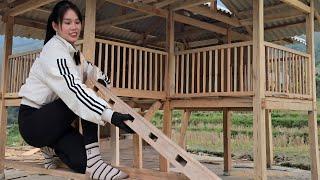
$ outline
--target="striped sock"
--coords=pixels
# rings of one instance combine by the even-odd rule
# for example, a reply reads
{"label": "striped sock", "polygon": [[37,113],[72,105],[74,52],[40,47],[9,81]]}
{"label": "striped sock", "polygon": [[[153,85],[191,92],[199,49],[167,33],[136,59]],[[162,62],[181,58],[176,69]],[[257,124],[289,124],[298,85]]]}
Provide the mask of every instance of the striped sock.
{"label": "striped sock", "polygon": [[92,179],[101,180],[115,180],[124,179],[129,177],[127,174],[116,168],[115,168],[108,164],[103,161],[100,154],[99,145],[96,141],[95,143],[92,143],[85,146],[87,155],[87,163],[86,172],[90,174],[90,178]]}
{"label": "striped sock", "polygon": [[56,169],[58,166],[59,157],[56,155],[53,149],[46,146],[39,149],[41,150],[43,157],[44,155],[44,167],[47,169]]}

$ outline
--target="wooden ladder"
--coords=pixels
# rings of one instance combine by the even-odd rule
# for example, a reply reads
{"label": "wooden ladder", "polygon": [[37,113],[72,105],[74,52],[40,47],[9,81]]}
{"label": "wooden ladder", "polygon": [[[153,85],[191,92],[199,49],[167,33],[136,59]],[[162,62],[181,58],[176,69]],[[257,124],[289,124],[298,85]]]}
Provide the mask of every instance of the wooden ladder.
{"label": "wooden ladder", "polygon": [[213,180],[220,179],[219,177],[204,166],[199,162],[194,159],[183,149],[166,136],[159,130],[133,109],[119,98],[112,93],[110,89],[105,87],[101,84],[95,81],[89,79],[86,81],[86,85],[97,93],[97,95],[105,100],[109,103],[113,110],[119,112],[124,113],[128,113],[134,117],[134,122],[126,121],[125,123],[133,130],[143,139],[149,144],[159,153],[164,157],[171,163],[179,170],[189,178],[193,180],[196,179],[200,179]]}

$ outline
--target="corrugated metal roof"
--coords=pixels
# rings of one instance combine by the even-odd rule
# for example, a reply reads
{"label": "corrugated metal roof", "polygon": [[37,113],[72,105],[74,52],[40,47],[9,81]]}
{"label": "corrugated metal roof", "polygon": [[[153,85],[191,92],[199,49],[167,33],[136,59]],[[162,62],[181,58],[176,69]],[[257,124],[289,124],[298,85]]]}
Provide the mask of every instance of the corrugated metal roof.
{"label": "corrugated metal roof", "polygon": [[[143,34],[147,32],[149,38],[161,41],[165,40],[165,26],[166,22],[164,18],[154,16],[119,25],[117,27],[111,26],[96,29],[99,36],[120,39],[134,43],[137,42],[143,38]],[[282,19],[265,23],[265,38],[268,42],[291,37],[297,35],[305,34],[305,25],[299,23],[304,22],[305,18],[302,16]],[[175,24],[176,38],[179,41],[196,41],[215,38],[222,40],[225,37],[216,33],[205,30],[203,30],[176,22]],[[128,13],[135,12],[133,10],[121,7],[117,5],[109,3],[104,0],[97,0],[98,7],[96,21],[109,19]],[[35,20],[41,22],[46,23],[49,14],[55,3],[55,2],[37,9],[27,12],[19,16],[21,18]],[[240,14],[239,19],[251,19],[253,15],[249,12],[252,11],[252,0],[229,0],[232,6]],[[14,36],[29,37],[40,39],[44,38],[44,30],[27,27],[19,25],[15,25],[14,30]],[[182,10],[176,13],[188,13],[191,17],[205,22],[214,24],[226,28],[228,25],[198,14],[194,14],[190,12],[185,12]],[[70,0],[78,6],[84,17],[85,7],[85,0]],[[275,14],[289,10],[296,10],[288,5],[287,7],[280,9],[275,9],[269,10],[266,16],[270,13]],[[267,7],[278,5],[282,3],[280,0],[265,0],[263,4]],[[246,29],[242,26],[237,28],[232,29],[238,32],[246,33]],[[226,11],[221,10],[219,12],[229,16],[233,16],[233,14]],[[3,24],[1,20],[0,25],[0,34],[3,34]],[[316,30],[319,30],[319,25],[316,20]],[[195,29],[199,29],[199,32],[195,32]],[[317,1],[316,5],[320,4],[318,0]],[[228,7],[228,3],[224,5]],[[207,5],[203,7],[209,8]],[[189,29],[194,29],[191,31],[187,30]],[[1,3],[4,0],[0,0]],[[248,13],[243,13],[247,11]],[[292,25],[297,23],[297,25]]]}

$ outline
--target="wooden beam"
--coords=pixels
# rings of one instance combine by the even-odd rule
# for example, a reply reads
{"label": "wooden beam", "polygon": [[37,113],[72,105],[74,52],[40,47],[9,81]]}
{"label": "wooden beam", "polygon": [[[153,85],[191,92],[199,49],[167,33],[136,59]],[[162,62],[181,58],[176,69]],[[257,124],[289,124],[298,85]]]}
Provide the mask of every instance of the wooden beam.
{"label": "wooden beam", "polygon": [[8,63],[9,57],[12,53],[13,36],[13,32],[14,18],[11,16],[7,16],[4,20],[5,24],[5,28],[4,47],[4,55],[2,63],[1,86],[1,94],[0,111],[1,115],[0,124],[0,177],[5,175],[4,174],[4,167],[5,149],[7,137],[7,109],[5,106],[5,93],[7,89],[7,83],[9,63],[9,61]]}
{"label": "wooden beam", "polygon": [[55,1],[57,0],[30,0],[26,2],[10,9],[6,12],[5,16],[16,16],[24,13],[33,9],[35,9],[42,6],[50,3]]}
{"label": "wooden beam", "polygon": [[315,25],[314,20],[315,12],[314,14],[315,6],[315,2],[314,0],[310,0],[310,4],[311,10],[310,14],[307,15],[306,20],[306,35],[307,49],[307,53],[310,54],[311,66],[312,75],[311,76],[311,82],[312,88],[311,86],[312,100],[313,110],[308,112],[308,117],[309,137],[309,141],[311,164],[311,179],[313,180],[320,179],[320,163],[319,156],[318,133],[317,116],[316,87],[316,79],[315,81],[316,76],[315,55],[315,41],[314,37]]}
{"label": "wooden beam", "polygon": [[149,121],[151,121],[152,118],[156,112],[157,111],[161,108],[162,104],[160,101],[155,101],[157,102],[154,102],[150,108],[149,108],[147,112],[144,116],[145,119]]}
{"label": "wooden beam", "polygon": [[255,179],[263,180],[267,179],[266,170],[266,145],[265,114],[265,110],[263,106],[262,107],[262,102],[265,96],[265,63],[260,59],[265,59],[264,34],[264,15],[263,10],[264,0],[254,0],[253,3],[253,68],[253,86],[254,91],[253,104],[253,132],[254,142],[253,146],[254,162],[254,175]]}
{"label": "wooden beam", "polygon": [[[140,3],[136,3],[132,4],[133,3],[127,3],[127,1],[123,0],[106,0],[106,1],[122,6],[146,13],[158,16],[165,18],[167,18],[168,12],[167,10],[154,8],[153,6],[148,5]],[[178,22],[179,22],[204,29],[215,32],[221,34],[226,35],[228,29],[205,22],[201,21],[185,16],[179,14],[175,14],[174,16],[174,20]],[[252,38],[248,36],[234,31],[232,34],[240,39],[242,39],[246,40],[250,38]]]}
{"label": "wooden beam", "polygon": [[218,12],[214,12],[208,8],[204,6],[196,6],[192,7],[189,7],[185,9],[188,10],[194,13],[195,13],[211,18],[222,22],[235,27],[240,27],[242,25],[238,19],[236,18],[227,16],[222,14]]}
{"label": "wooden beam", "polygon": [[224,98],[212,98],[198,99],[194,98],[189,100],[171,100],[171,104],[172,108],[181,108],[185,109],[187,108],[194,109],[213,108],[234,107],[238,107],[247,108],[245,107],[251,108],[252,106],[252,98],[248,97],[246,98],[226,97]]}
{"label": "wooden beam", "polygon": [[161,8],[169,5],[173,3],[179,1],[177,0],[165,0],[161,1],[155,4],[154,7],[157,8]]}
{"label": "wooden beam", "polygon": [[[289,10],[278,13],[276,13],[266,14],[266,16],[264,18],[264,22],[267,23],[268,23],[281,20],[287,20],[300,17],[305,17],[305,14],[302,13],[298,11],[292,10]],[[253,25],[252,18],[247,18],[249,19],[244,19],[240,20],[240,21],[242,25]]]}
{"label": "wooden beam", "polygon": [[230,175],[230,173],[232,166],[231,147],[231,136],[232,118],[232,113],[229,109],[225,108],[224,107],[223,114],[223,141],[224,159],[224,175]]}
{"label": "wooden beam", "polygon": [[85,15],[84,32],[83,38],[85,43],[83,43],[83,51],[84,57],[88,59],[90,62],[94,64],[95,54],[95,31],[96,23],[95,25],[96,19],[96,0],[86,0],[86,8]]}
{"label": "wooden beam", "polygon": [[305,13],[310,13],[311,11],[311,10],[310,6],[309,6],[302,2],[298,0],[280,0],[285,3],[286,3],[291,6]]}
{"label": "wooden beam", "polygon": [[170,5],[169,9],[174,11],[187,8],[190,7],[202,4],[209,2],[211,1],[209,0],[181,0],[183,1],[178,1],[174,4]]}
{"label": "wooden beam", "polygon": [[42,22],[30,19],[19,17],[15,17],[15,24],[21,25],[29,27],[38,28],[36,29],[41,29],[45,30],[47,25],[47,23],[46,22]]}

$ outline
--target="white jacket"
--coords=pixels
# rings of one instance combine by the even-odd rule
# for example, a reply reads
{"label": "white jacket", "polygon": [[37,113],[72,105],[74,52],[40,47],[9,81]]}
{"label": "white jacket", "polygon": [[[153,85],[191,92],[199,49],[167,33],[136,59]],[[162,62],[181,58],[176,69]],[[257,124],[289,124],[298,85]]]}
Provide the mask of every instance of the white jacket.
{"label": "white jacket", "polygon": [[[106,123],[101,119],[106,119],[110,122],[112,112],[106,101],[96,95],[93,90],[87,87],[84,83],[87,75],[95,71],[98,77],[105,77],[97,67],[86,61],[84,61],[82,65],[77,66],[73,58],[74,53],[77,51],[71,44],[61,37],[56,35],[48,41],[44,46],[38,58],[34,61],[25,84],[20,89],[19,94],[22,98],[21,104],[24,104],[32,107],[39,108],[59,98],[61,98],[66,105],[77,115],[81,118],[98,124],[104,125]],[[102,118],[103,113],[106,117]]]}

